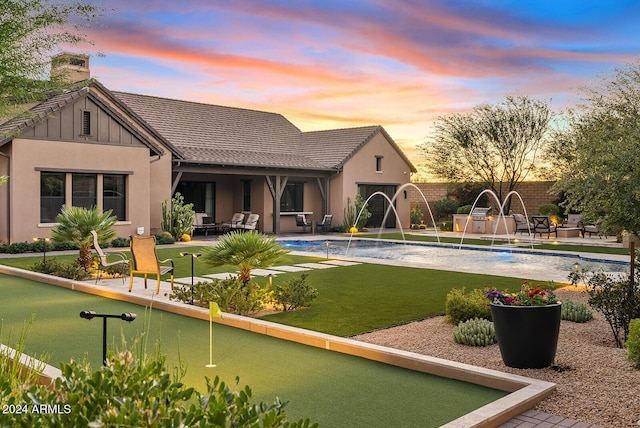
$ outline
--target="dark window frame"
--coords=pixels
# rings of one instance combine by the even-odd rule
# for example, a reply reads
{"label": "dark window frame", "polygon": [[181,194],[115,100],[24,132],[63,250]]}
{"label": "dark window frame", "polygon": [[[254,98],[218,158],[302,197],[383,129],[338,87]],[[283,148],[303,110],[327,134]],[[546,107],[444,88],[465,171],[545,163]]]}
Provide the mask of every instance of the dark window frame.
{"label": "dark window frame", "polygon": [[[55,223],[58,213],[60,213],[62,206],[65,205],[66,189],[66,173],[56,172],[48,172],[44,171],[40,173],[40,223]],[[60,179],[55,189],[51,186],[45,183],[48,177]]]}
{"label": "dark window frame", "polygon": [[304,211],[304,182],[288,182],[285,186],[280,203],[280,212],[300,212]]}

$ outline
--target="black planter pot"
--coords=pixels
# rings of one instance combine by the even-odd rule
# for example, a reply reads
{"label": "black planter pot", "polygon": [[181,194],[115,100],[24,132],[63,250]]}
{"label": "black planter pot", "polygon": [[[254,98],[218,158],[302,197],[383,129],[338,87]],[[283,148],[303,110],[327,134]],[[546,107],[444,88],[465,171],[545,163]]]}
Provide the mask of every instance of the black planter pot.
{"label": "black planter pot", "polygon": [[561,316],[561,303],[544,306],[520,306],[498,305],[491,303],[491,310],[497,339],[503,361],[508,367],[537,369],[551,366],[555,357],[558,339]]}

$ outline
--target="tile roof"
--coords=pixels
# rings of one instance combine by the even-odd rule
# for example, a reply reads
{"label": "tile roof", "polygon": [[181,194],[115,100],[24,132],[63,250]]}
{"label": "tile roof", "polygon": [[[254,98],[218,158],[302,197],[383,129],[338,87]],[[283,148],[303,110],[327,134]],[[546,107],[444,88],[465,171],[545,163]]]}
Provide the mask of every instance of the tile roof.
{"label": "tile roof", "polygon": [[398,151],[408,164],[412,165],[381,126],[373,126],[312,132],[302,132],[281,114],[135,94],[113,91],[116,96],[167,140],[173,144],[184,157],[184,161],[207,164],[327,170],[339,169],[355,152],[378,132],[383,132],[385,136]]}
{"label": "tile roof", "polygon": [[[140,123],[182,161],[201,164],[318,170],[336,170],[342,167],[346,161],[380,131],[408,164],[413,168],[411,163],[381,126],[372,126],[309,132],[302,132],[281,114],[121,92],[110,91],[96,80],[91,80],[55,96],[33,107],[27,116],[0,123],[0,145],[11,140],[12,136],[89,93],[93,87],[119,106],[132,118]],[[127,118],[120,118],[128,123]]]}

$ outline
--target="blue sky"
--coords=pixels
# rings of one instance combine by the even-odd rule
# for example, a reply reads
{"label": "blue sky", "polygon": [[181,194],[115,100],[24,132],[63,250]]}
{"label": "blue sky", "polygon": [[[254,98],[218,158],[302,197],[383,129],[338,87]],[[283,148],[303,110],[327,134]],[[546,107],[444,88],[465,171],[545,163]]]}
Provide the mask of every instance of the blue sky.
{"label": "blue sky", "polygon": [[430,134],[432,122],[440,115],[466,111],[482,103],[494,103],[508,94],[551,100],[552,107],[558,111],[579,101],[579,88],[592,83],[612,69],[637,60],[640,41],[640,1],[530,1],[372,0],[268,1],[246,0],[224,1],[199,0],[178,2],[155,0],[143,1],[113,0],[100,28],[91,29],[87,36],[96,43],[93,49],[106,55],[91,59],[91,73],[110,89],[281,113],[303,131],[381,124],[417,165],[422,160],[415,148]]}

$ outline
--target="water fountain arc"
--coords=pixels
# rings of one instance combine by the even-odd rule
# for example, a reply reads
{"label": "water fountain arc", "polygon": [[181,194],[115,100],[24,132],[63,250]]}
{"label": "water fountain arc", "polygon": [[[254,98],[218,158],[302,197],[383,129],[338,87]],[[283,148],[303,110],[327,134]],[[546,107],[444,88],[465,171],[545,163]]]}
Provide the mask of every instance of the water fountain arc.
{"label": "water fountain arc", "polygon": [[[398,188],[394,195],[391,199],[391,204],[393,204],[402,191],[408,187],[412,187],[417,190],[420,194],[427,207],[428,212],[433,225],[437,241],[440,245],[440,239],[434,217],[427,200],[420,188],[413,183],[405,183]],[[382,221],[383,226],[385,224],[387,216],[389,212],[389,208],[388,208]],[[380,230],[378,237],[380,237],[381,232]]]}
{"label": "water fountain arc", "polygon": [[[369,201],[375,196],[380,195],[384,197],[389,203],[391,208],[393,209],[396,216],[396,219],[400,225],[401,221],[398,213],[389,196],[384,193],[380,191],[377,191],[373,193],[366,199],[356,217],[353,227],[355,228],[360,218],[362,213],[366,207]],[[353,237],[354,232],[350,232],[350,236],[345,253],[345,255],[347,254]],[[407,241],[405,240],[404,231],[400,228],[403,240],[403,241]]]}

